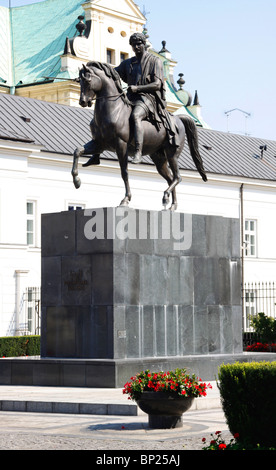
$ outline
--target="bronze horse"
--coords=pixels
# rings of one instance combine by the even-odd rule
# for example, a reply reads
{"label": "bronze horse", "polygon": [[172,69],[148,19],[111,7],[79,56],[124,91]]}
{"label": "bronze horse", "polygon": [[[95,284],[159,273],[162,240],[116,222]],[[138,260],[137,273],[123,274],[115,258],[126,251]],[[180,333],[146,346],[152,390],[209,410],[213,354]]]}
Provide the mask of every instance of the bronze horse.
{"label": "bronze horse", "polygon": [[[76,188],[80,187],[81,181],[78,175],[78,157],[94,155],[83,166],[99,163],[99,155],[106,150],[116,152],[120,165],[121,175],[125,185],[125,196],[119,205],[127,206],[132,198],[128,178],[128,157],[134,154],[133,134],[129,123],[132,107],[122,87],[119,75],[110,65],[97,62],[89,62],[79,71],[79,81],[81,86],[80,103],[82,107],[91,106],[95,98],[94,117],[90,124],[92,139],[82,147],[75,150],[72,171],[73,181]],[[176,122],[179,133],[179,140],[180,144],[177,148],[169,145],[165,128],[157,129],[150,121],[143,121],[144,133],[143,155],[149,155],[156,166],[158,172],[167,182],[169,186],[164,192],[163,199],[163,206],[167,206],[171,194],[172,202],[170,210],[174,211],[177,207],[175,187],[181,180],[178,163],[178,158],[183,149],[186,134],[191,155],[197,169],[203,180],[207,181],[206,175],[198,148],[197,131],[195,123],[189,116],[182,115],[171,116]]]}

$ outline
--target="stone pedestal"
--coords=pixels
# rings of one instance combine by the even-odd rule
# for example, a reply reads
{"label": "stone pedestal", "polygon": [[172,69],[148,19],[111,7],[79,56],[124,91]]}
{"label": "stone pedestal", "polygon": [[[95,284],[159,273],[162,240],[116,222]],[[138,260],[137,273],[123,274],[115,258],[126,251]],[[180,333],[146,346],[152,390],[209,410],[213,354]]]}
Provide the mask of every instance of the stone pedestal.
{"label": "stone pedestal", "polygon": [[0,384],[23,385],[114,388],[121,387],[134,375],[142,370],[149,369],[155,371],[183,368],[207,381],[215,380],[220,364],[241,361],[274,360],[273,354],[242,353],[242,328],[239,220],[220,217],[116,208],[106,208],[48,214],[42,215],[42,311],[41,356],[36,358],[6,358],[0,360]]}
{"label": "stone pedestal", "polygon": [[118,360],[154,358],[181,358],[192,355],[234,354],[242,352],[242,330],[239,220],[212,216],[146,211],[121,208],[106,208],[47,214],[42,216],[42,340],[41,358],[112,359]]}

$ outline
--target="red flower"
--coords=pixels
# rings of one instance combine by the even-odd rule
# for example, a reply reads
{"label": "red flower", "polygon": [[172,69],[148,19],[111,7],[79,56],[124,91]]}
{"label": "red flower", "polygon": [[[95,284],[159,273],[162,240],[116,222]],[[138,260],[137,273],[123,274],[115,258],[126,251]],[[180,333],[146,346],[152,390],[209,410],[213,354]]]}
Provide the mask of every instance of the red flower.
{"label": "red flower", "polygon": [[239,433],[235,433],[233,437],[236,439],[240,438],[239,437]]}
{"label": "red flower", "polygon": [[226,449],[226,444],[222,443],[220,444],[219,445],[219,449],[222,450]]}
{"label": "red flower", "polygon": [[206,438],[202,438],[202,442],[205,442],[206,440]]}

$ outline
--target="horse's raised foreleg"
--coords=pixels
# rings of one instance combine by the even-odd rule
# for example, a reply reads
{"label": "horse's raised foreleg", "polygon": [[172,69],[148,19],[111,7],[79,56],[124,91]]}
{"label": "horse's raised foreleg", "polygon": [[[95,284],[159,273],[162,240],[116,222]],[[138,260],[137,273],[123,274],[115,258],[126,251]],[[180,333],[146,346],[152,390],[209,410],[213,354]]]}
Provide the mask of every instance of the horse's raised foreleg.
{"label": "horse's raised foreleg", "polygon": [[[93,155],[97,158],[95,158],[95,162],[93,164],[99,164],[99,156],[101,152],[101,150],[98,145],[94,140],[92,140],[83,146],[75,149],[73,157],[73,166],[71,172],[71,173],[73,177],[73,182],[76,188],[78,189],[81,185],[81,181],[78,175],[78,164],[79,158],[85,155]],[[94,157],[92,157],[87,163],[82,166],[87,166],[92,164],[92,162],[91,161]]]}
{"label": "horse's raised foreleg", "polygon": [[84,153],[85,150],[84,147],[80,147],[82,148],[76,148],[74,152],[73,159],[73,166],[71,172],[71,173],[73,177],[73,182],[76,189],[77,189],[80,187],[81,183],[81,181],[78,175],[78,165],[79,157],[81,157]]}
{"label": "horse's raised foreleg", "polygon": [[128,206],[131,199],[131,194],[128,177],[128,158],[127,145],[124,141],[120,140],[117,144],[116,152],[118,157],[121,171],[121,175],[125,185],[125,196],[123,200],[121,201],[120,206]]}

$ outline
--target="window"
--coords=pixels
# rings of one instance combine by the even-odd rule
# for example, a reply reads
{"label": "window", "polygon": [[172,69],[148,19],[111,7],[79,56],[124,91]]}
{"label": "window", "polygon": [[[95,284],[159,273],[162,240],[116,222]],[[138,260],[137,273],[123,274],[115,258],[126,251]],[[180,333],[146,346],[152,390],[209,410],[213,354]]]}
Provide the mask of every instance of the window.
{"label": "window", "polygon": [[26,241],[28,246],[34,246],[35,244],[35,202],[33,201],[27,201],[26,208],[27,217],[26,224],[26,236],[27,240]]}
{"label": "window", "polygon": [[256,292],[253,290],[246,290],[244,294],[244,309],[245,313],[244,318],[244,331],[253,331],[253,328],[251,327],[251,323],[252,315],[253,317],[256,313]]}
{"label": "window", "polygon": [[115,62],[115,51],[111,49],[107,49],[107,63],[110,64],[114,64]]}
{"label": "window", "polygon": [[68,204],[68,209],[69,211],[76,210],[81,210],[85,208],[85,206],[81,204],[76,203],[76,204],[74,203],[70,204],[72,203]]}
{"label": "window", "polygon": [[245,256],[250,257],[256,257],[256,220],[252,220],[247,219],[245,222],[244,243],[245,252]]}
{"label": "window", "polygon": [[120,62],[121,62],[127,59],[128,58],[128,54],[126,53],[121,52],[120,55]]}
{"label": "window", "polygon": [[34,335],[40,334],[40,325],[41,321],[40,314],[41,316],[40,310],[41,298],[40,287],[28,287],[25,292],[24,298],[25,304],[25,326],[24,330],[31,334],[36,334]]}

